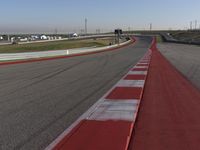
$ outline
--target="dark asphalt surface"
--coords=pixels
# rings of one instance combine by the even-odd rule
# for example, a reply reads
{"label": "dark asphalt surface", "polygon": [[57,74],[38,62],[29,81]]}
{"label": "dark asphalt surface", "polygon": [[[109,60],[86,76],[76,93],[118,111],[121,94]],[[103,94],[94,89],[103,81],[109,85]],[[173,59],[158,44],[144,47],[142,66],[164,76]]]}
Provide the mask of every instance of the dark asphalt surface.
{"label": "dark asphalt surface", "polygon": [[54,60],[6,66],[0,66],[0,149],[5,150],[19,149],[28,150],[38,150],[43,149],[47,146],[94,103],[106,92],[144,55],[151,43],[151,39],[147,37],[141,37],[135,44],[118,50],[96,54],[71,58]]}
{"label": "dark asphalt surface", "polygon": [[161,52],[177,69],[189,80],[198,88],[200,89],[200,46],[191,45],[181,44],[165,43],[162,43],[158,44],[158,47]]}

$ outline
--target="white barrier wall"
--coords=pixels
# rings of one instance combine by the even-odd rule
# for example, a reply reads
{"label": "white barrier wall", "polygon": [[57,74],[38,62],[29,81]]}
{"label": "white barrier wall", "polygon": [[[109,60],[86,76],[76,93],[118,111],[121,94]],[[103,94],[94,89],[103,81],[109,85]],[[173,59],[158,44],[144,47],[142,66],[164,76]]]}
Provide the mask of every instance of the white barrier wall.
{"label": "white barrier wall", "polygon": [[123,43],[110,46],[95,48],[91,47],[87,48],[80,48],[76,49],[60,50],[47,51],[37,52],[31,52],[15,53],[8,53],[0,54],[0,61],[8,61],[17,60],[30,59],[46,57],[61,56],[69,55],[74,54],[90,52],[94,51],[98,51],[105,50],[110,48],[114,48],[119,46],[124,45],[132,41],[128,41]]}

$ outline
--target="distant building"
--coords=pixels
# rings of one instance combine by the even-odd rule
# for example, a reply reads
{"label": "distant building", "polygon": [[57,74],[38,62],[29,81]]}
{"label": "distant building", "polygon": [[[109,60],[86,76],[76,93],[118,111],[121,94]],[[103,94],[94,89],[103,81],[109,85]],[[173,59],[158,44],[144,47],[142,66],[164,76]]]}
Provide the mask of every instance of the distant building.
{"label": "distant building", "polygon": [[16,37],[12,37],[10,38],[11,42],[14,42],[15,38]]}
{"label": "distant building", "polygon": [[28,40],[28,38],[26,37],[22,38],[19,38],[19,41],[22,42],[27,42]]}
{"label": "distant building", "polygon": [[69,38],[74,37],[78,37],[78,34],[76,33],[70,33],[72,34],[68,34],[68,36]]}
{"label": "distant building", "polygon": [[53,40],[55,38],[52,36],[48,36],[47,39],[49,40]]}
{"label": "distant building", "polygon": [[74,37],[78,37],[78,34],[77,33],[73,33],[72,36]]}
{"label": "distant building", "polygon": [[40,38],[42,40],[48,40],[48,37],[45,35],[41,35]]}
{"label": "distant building", "polygon": [[31,41],[39,40],[41,38],[37,35],[31,35],[30,40],[31,38]]}

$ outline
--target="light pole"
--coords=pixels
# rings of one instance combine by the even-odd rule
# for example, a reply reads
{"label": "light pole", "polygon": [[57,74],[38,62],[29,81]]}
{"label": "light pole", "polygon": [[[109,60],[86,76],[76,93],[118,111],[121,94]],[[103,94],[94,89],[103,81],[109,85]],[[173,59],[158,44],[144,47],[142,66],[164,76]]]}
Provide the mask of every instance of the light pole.
{"label": "light pole", "polygon": [[87,18],[85,18],[85,35],[87,35]]}
{"label": "light pole", "polygon": [[192,30],[192,20],[190,23],[190,30]]}
{"label": "light pole", "polygon": [[195,20],[195,31],[197,28],[197,20]]}
{"label": "light pole", "polygon": [[120,29],[115,29],[115,35],[116,41],[119,45],[120,43],[120,37],[122,34],[122,30]]}

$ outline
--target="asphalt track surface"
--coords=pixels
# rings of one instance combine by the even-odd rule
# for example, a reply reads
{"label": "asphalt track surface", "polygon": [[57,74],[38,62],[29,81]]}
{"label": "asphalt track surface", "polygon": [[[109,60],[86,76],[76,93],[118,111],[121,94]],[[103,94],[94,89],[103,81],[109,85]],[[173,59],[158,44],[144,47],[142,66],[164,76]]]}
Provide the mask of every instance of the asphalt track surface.
{"label": "asphalt track surface", "polygon": [[0,66],[0,145],[0,149],[7,150],[17,149],[30,150],[37,150],[44,149],[49,144],[93,104],[115,84],[132,66],[136,64],[139,59],[143,56],[149,47],[152,39],[148,37],[140,37],[136,43],[127,47],[112,51],[95,54],[69,58],[20,64],[4,66]]}
{"label": "asphalt track surface", "polygon": [[196,87],[200,89],[200,46],[181,44],[163,43],[162,43],[157,45],[162,54],[178,69],[183,75],[187,77],[187,79],[191,81]]}
{"label": "asphalt track surface", "polygon": [[129,150],[192,150],[196,150],[200,149],[199,143],[200,139],[200,121],[199,117],[200,111],[200,90],[196,87],[172,65],[170,63],[161,53],[154,48],[148,76],[141,104],[138,118],[136,123],[135,128]]}

